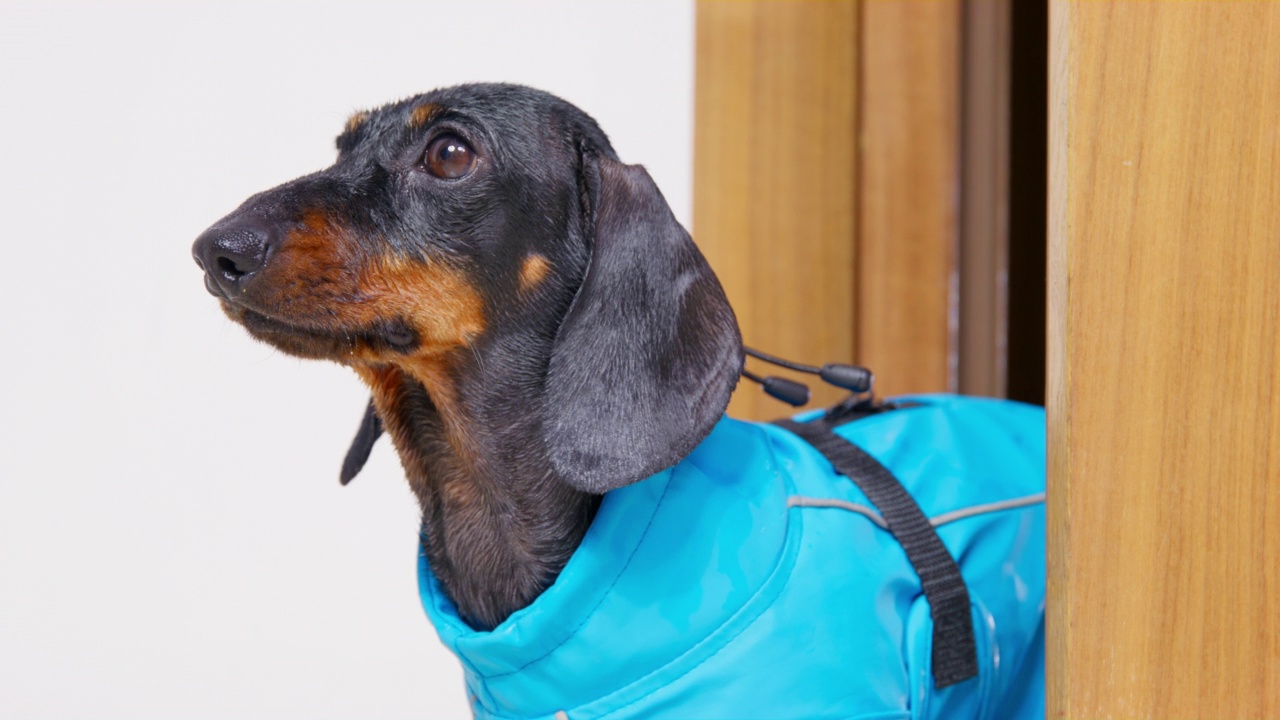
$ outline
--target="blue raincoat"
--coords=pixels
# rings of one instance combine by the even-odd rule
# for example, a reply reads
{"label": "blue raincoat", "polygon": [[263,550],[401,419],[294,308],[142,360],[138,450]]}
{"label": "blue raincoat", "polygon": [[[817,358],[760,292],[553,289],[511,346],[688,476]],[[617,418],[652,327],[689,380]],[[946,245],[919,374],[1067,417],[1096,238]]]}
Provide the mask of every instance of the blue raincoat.
{"label": "blue raincoat", "polygon": [[969,590],[979,663],[978,677],[938,690],[930,674],[932,620],[917,577],[903,550],[861,491],[804,440],[776,426],[723,419],[689,456],[672,468],[606,495],[584,540],[553,586],[490,632],[475,632],[460,619],[423,558],[420,562],[421,599],[442,640],[461,660],[475,717],[562,720],[617,718],[784,718],[825,719],[988,718],[1007,720],[1043,717],[1043,617],[1045,590],[1045,430],[1043,410],[1014,402],[942,396],[912,397],[919,406],[889,411],[839,426],[835,431],[883,463],[912,494],[958,563]]}

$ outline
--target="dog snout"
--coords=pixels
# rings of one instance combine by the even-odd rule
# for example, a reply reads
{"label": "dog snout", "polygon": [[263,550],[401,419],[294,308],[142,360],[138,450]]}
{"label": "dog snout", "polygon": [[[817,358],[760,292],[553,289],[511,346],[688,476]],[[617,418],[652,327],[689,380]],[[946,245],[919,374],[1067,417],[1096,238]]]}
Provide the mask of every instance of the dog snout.
{"label": "dog snout", "polygon": [[206,273],[206,285],[212,293],[231,299],[243,293],[265,264],[274,244],[274,228],[266,223],[254,220],[244,220],[230,224],[219,224],[203,233],[193,244],[193,255],[196,262]]}

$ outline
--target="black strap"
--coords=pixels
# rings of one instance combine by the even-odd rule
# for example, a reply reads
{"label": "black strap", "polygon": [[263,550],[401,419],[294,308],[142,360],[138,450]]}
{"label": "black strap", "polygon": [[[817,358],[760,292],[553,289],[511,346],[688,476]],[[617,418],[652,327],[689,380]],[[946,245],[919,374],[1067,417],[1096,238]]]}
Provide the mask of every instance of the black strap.
{"label": "black strap", "polygon": [[865,451],[834,433],[826,421],[819,419],[806,423],[780,419],[775,424],[796,434],[808,442],[831,462],[837,472],[846,476],[858,486],[883,517],[891,533],[901,545],[920,580],[933,619],[932,667],[935,686],[940,689],[977,676],[978,665],[968,590],[957,564],[916,502],[891,472]]}

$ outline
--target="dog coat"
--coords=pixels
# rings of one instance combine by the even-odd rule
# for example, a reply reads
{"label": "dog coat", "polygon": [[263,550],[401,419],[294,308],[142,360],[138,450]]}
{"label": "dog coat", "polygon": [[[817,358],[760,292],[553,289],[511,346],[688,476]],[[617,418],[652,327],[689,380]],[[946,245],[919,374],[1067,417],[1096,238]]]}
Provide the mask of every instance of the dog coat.
{"label": "dog coat", "polygon": [[873,502],[816,447],[782,426],[723,419],[694,451],[674,467],[606,495],[585,538],[551,587],[492,631],[478,633],[461,620],[422,556],[419,565],[421,600],[441,639],[463,664],[467,690],[476,718],[579,720],[606,718],[788,718],[823,719],[990,718],[1002,720],[1043,717],[1043,619],[1045,588],[1045,424],[1043,410],[1019,403],[948,396],[910,397],[911,405],[841,424],[832,430],[891,471],[932,524],[962,577],[972,627],[947,628],[971,639],[941,654],[977,660],[975,678],[939,683],[933,616],[916,566]]}

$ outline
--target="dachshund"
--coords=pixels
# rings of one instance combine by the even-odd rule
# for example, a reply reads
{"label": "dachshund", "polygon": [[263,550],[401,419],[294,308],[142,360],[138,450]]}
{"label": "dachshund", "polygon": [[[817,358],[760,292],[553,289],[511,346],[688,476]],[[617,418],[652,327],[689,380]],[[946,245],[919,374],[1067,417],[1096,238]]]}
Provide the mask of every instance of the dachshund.
{"label": "dachshund", "polygon": [[382,425],[393,441],[424,516],[426,555],[449,596],[475,627],[493,628],[552,584],[591,522],[600,495],[674,465],[705,437],[724,411],[743,365],[742,343],[734,315],[714,274],[644,168],[622,164],[595,120],[567,102],[531,88],[494,84],[444,89],[350,117],[338,141],[334,166],[254,196],[202,234],[192,249],[208,290],[252,336],[297,357],[330,360],[350,367],[370,388],[373,400],[342,477],[352,478]]}
{"label": "dachshund", "polygon": [[478,717],[1034,718],[1043,716],[1044,414],[1019,403],[937,396],[889,405],[844,404],[815,418],[765,425],[722,418],[745,364],[737,321],[718,280],[644,168],[621,163],[602,130],[585,112],[547,93],[516,85],[478,84],[442,89],[351,116],[338,139],[334,165],[254,196],[198,237],[192,252],[222,310],[254,337],[292,355],[346,364],[370,388],[371,401],[339,475],[344,485],[358,473],[383,430],[391,437],[423,515],[419,578],[426,612],[464,667],[473,708]]}

